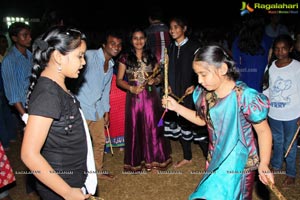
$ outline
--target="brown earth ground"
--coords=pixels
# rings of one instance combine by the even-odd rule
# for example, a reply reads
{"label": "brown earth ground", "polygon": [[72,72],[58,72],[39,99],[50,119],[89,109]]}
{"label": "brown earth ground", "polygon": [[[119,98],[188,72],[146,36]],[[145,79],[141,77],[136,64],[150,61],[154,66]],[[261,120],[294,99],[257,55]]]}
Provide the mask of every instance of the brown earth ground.
{"label": "brown earth ground", "polygon": [[[110,154],[111,153],[105,155],[105,168],[117,176],[114,181],[102,180],[99,181],[100,195],[104,200],[149,200],[153,199],[166,200],[186,200],[196,187],[203,174],[200,172],[204,170],[205,160],[201,150],[197,144],[192,144],[193,156],[193,163],[178,169],[171,167],[167,171],[155,173],[154,172],[138,174],[140,175],[127,174],[122,171],[124,153],[117,148],[114,148],[114,155]],[[29,197],[25,191],[25,174],[19,173],[26,169],[20,159],[20,151],[21,141],[19,140],[11,145],[11,149],[7,153],[8,156],[16,176],[16,185],[10,189],[10,195],[13,200],[38,200],[38,197]],[[298,155],[297,165],[298,173],[296,181],[296,185],[287,189],[282,188],[281,184],[285,176],[284,174],[275,174],[276,187],[287,200],[295,200],[300,199],[300,186],[299,171],[300,167],[299,154]],[[253,193],[253,200],[274,200],[278,199],[271,190],[259,183],[257,182]],[[173,164],[182,158],[182,152],[180,144],[178,141],[171,141]]]}

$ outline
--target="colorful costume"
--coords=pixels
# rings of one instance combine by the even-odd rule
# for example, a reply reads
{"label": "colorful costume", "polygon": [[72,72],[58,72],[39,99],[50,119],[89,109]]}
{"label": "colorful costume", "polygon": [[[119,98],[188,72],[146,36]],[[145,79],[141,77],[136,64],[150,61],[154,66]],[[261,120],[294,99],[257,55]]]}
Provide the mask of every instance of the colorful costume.
{"label": "colorful costume", "polygon": [[[126,99],[125,122],[126,120],[125,131],[125,144],[124,169],[131,171],[140,171],[144,164],[148,171],[154,168],[166,168],[171,162],[171,156],[170,158],[171,149],[169,141],[163,136],[163,128],[157,126],[162,113],[161,100],[154,85],[146,85],[144,90],[138,94],[127,93]],[[150,76],[153,72],[152,66],[147,66],[144,62],[140,61],[140,66],[133,67],[127,66],[126,73],[129,85],[135,86],[143,84],[148,76]],[[126,56],[120,58],[120,62],[126,65]]]}
{"label": "colorful costume", "polygon": [[264,120],[267,116],[269,106],[267,97],[253,89],[248,87],[245,83],[238,81],[234,90],[227,96],[219,100],[213,92],[208,92],[198,86],[195,90],[193,94],[194,101],[198,112],[202,112],[206,121],[209,133],[209,150],[207,170],[195,191],[189,198],[190,200],[200,198],[209,200],[212,199],[224,200],[233,199],[251,199],[253,185],[255,172],[259,163],[256,140],[252,128],[251,123],[259,123]]}
{"label": "colorful costume", "polygon": [[0,141],[0,144],[0,178],[0,189],[12,183],[16,180],[15,177],[14,173],[12,169],[9,161],[6,155],[3,147],[1,143]]}

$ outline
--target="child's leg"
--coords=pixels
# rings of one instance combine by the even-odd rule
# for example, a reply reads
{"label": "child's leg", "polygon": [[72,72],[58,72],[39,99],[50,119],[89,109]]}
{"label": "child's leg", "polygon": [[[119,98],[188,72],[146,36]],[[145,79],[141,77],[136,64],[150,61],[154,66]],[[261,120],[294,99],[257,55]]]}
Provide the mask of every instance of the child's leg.
{"label": "child's leg", "polygon": [[280,121],[273,119],[269,117],[269,122],[272,133],[273,141],[273,152],[271,160],[271,164],[273,169],[276,170],[280,170],[282,167],[283,162],[284,150],[283,145],[284,147],[284,129],[282,121]]}

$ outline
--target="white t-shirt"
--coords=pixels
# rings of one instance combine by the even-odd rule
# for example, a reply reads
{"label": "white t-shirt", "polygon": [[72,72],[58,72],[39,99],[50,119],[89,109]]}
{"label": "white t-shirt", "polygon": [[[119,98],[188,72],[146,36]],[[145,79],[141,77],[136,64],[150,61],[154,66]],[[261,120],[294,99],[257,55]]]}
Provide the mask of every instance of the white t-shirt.
{"label": "white t-shirt", "polygon": [[278,68],[275,64],[275,60],[272,64],[269,70],[269,88],[263,92],[270,100],[270,108],[268,116],[274,119],[283,121],[287,121],[295,119],[300,116],[300,62],[294,59],[290,64],[284,67]]}

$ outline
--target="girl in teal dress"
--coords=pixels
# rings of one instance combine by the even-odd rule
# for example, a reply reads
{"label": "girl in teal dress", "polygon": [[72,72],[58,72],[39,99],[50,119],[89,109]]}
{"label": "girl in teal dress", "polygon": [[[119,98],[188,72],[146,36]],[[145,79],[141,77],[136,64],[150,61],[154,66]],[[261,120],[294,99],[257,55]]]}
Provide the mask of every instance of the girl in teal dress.
{"label": "girl in teal dress", "polygon": [[[194,90],[193,97],[196,107],[196,111],[187,108],[179,104],[171,97],[164,98],[162,101],[163,106],[178,113],[180,115],[190,121],[200,126],[207,125],[209,134],[209,150],[207,160],[206,172],[195,191],[190,195],[189,199],[216,199],[220,200],[237,199],[252,199],[252,193],[256,171],[258,168],[259,178],[263,184],[274,183],[274,178],[268,167],[271,155],[272,143],[272,135],[266,119],[269,107],[269,102],[266,96],[249,87],[244,82],[236,81],[238,78],[238,74],[235,68],[235,64],[222,47],[215,45],[211,45],[202,48],[195,54],[193,65],[194,72],[198,75],[198,81],[200,85]],[[255,135],[253,127],[257,133],[258,143],[258,147]]]}

